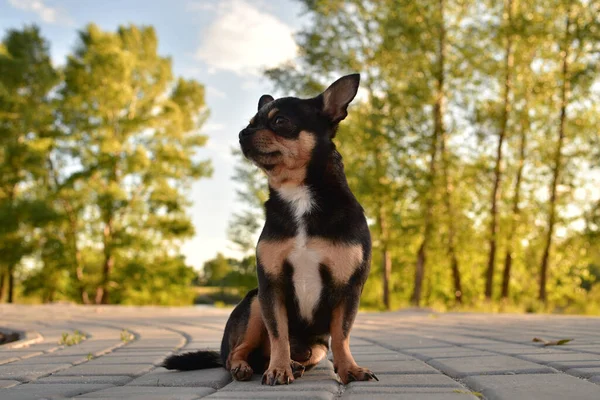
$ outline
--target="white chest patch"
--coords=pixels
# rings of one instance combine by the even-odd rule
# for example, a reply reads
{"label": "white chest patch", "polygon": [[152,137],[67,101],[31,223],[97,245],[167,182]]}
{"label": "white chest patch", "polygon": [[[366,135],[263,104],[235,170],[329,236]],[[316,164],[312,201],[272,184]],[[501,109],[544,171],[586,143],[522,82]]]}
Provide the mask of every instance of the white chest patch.
{"label": "white chest patch", "polygon": [[293,281],[301,316],[309,322],[313,321],[312,320],[315,307],[318,303],[321,294],[322,284],[319,268],[321,257],[319,253],[306,247],[308,239],[305,223],[303,217],[313,209],[314,204],[309,187],[304,186],[289,188],[282,188],[278,189],[279,196],[287,202],[292,208],[296,222],[298,226],[294,246],[288,258],[294,269]]}

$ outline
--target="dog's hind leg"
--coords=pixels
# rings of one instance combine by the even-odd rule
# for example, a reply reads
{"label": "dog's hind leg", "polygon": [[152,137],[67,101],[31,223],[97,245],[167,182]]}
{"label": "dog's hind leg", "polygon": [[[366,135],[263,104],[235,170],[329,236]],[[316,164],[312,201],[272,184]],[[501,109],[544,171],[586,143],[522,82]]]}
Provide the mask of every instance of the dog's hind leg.
{"label": "dog's hind leg", "polygon": [[254,370],[258,368],[261,373],[268,359],[262,355],[269,350],[264,348],[268,345],[268,335],[262,317],[258,298],[255,296],[250,300],[249,311],[245,326],[240,326],[236,327],[237,334],[235,338],[231,338],[231,350],[227,358],[226,367],[231,373],[234,379],[240,381],[248,380],[252,377]]}

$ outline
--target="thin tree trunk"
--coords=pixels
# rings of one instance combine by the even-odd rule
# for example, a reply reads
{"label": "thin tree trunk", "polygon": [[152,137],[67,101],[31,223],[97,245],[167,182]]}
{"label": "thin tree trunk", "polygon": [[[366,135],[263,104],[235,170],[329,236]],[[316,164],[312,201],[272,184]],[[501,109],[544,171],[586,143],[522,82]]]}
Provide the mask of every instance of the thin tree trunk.
{"label": "thin tree trunk", "polygon": [[539,300],[545,303],[547,300],[547,294],[546,289],[548,270],[548,265],[556,219],[557,188],[560,178],[562,170],[562,150],[565,138],[565,126],[567,115],[566,115],[569,98],[569,65],[568,61],[569,53],[569,32],[571,24],[570,8],[567,13],[565,35],[565,46],[562,52],[562,74],[561,103],[559,121],[559,135],[553,163],[553,176],[550,191],[550,208],[548,218],[548,226],[546,234],[545,243],[540,269]]}
{"label": "thin tree trunk", "polygon": [[[73,206],[68,199],[61,197],[61,202],[69,220],[69,230],[68,234],[70,243],[72,248],[75,267],[75,274],[78,284],[78,289],[81,299],[84,304],[90,304],[90,300],[83,281],[84,277],[83,268],[83,262],[80,249],[78,245],[77,230],[77,216]],[[60,187],[57,174],[50,156],[47,160],[56,190]]]}
{"label": "thin tree trunk", "polygon": [[5,272],[2,270],[0,270],[0,302],[2,302],[4,296],[4,292],[5,284],[4,286],[5,280]]}
{"label": "thin tree trunk", "polygon": [[105,226],[103,232],[104,259],[102,271],[102,280],[100,285],[97,289],[96,296],[96,304],[108,304],[109,287],[110,277],[114,264],[114,255],[111,248],[112,236],[112,218],[110,218],[105,222]]}
{"label": "thin tree trunk", "polygon": [[453,187],[448,169],[449,169],[448,157],[446,147],[447,137],[447,133],[442,124],[441,149],[442,171],[444,180],[445,192],[444,200],[448,218],[448,244],[447,253],[450,258],[451,268],[451,272],[453,283],[454,293],[455,299],[457,303],[462,303],[462,289],[460,271],[458,259],[456,252],[455,242],[456,232],[455,228],[454,211],[452,200]]}
{"label": "thin tree trunk", "polygon": [[493,294],[493,285],[497,243],[497,222],[498,214],[497,205],[500,195],[500,185],[502,177],[503,145],[506,137],[508,121],[511,108],[510,96],[512,83],[513,53],[512,48],[513,41],[512,34],[512,0],[506,0],[505,7],[505,16],[509,31],[507,37],[505,51],[505,75],[502,113],[496,153],[496,159],[494,171],[494,180],[491,199],[491,215],[489,241],[489,250],[488,263],[486,272],[485,295],[486,299],[491,299]]}
{"label": "thin tree trunk", "polygon": [[412,305],[419,306],[421,301],[423,281],[425,273],[427,254],[427,248],[433,227],[432,217],[434,200],[434,188],[437,174],[436,159],[438,143],[441,132],[443,120],[444,84],[445,50],[446,33],[444,21],[444,14],[445,0],[439,0],[440,20],[440,30],[438,39],[437,76],[437,91],[433,111],[434,127],[432,137],[429,167],[429,194],[425,202],[424,231],[423,238],[417,254],[417,259],[415,269],[415,276],[413,293],[411,297]]}
{"label": "thin tree trunk", "polygon": [[381,231],[381,240],[383,244],[382,249],[382,264],[383,298],[384,306],[386,310],[391,310],[390,292],[390,288],[392,264],[391,253],[389,250],[389,235],[387,223],[381,207],[380,205],[378,218]]}
{"label": "thin tree trunk", "polygon": [[14,298],[15,280],[14,273],[15,265],[11,263],[8,267],[8,294],[7,301],[8,303],[12,303],[14,302]]}
{"label": "thin tree trunk", "polygon": [[518,167],[514,187],[513,203],[510,227],[507,238],[507,245],[505,258],[501,291],[501,297],[506,300],[509,295],[510,281],[513,256],[513,249],[516,231],[518,224],[521,210],[519,206],[522,178],[526,155],[527,139],[527,135],[530,125],[528,111],[529,97],[526,90],[524,107],[525,111],[524,120],[521,128],[519,146],[519,156]]}

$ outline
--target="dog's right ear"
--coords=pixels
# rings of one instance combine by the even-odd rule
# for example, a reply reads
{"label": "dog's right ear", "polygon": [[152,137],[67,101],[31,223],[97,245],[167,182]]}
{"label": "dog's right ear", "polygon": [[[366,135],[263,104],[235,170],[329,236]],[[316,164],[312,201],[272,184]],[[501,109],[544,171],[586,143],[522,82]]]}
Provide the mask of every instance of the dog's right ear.
{"label": "dog's right ear", "polygon": [[258,110],[259,110],[267,104],[275,100],[274,99],[271,95],[269,95],[265,94],[260,97],[258,105]]}

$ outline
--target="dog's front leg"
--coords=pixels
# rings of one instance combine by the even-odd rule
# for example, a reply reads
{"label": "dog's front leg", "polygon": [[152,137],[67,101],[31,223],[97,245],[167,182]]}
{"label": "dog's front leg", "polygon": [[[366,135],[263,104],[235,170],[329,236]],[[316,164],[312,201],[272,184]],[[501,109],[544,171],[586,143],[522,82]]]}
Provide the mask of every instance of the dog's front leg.
{"label": "dog's front leg", "polygon": [[291,359],[287,312],[283,295],[282,285],[272,277],[262,274],[259,267],[259,301],[261,306],[263,318],[267,329],[270,341],[270,363],[262,378],[262,383],[270,385],[283,384],[290,384],[294,379],[294,373]]}
{"label": "dog's front leg", "polygon": [[349,294],[334,308],[330,325],[331,339],[331,345],[334,361],[334,369],[344,384],[354,381],[366,381],[374,379],[378,380],[374,373],[368,369],[358,366],[351,353],[349,339],[350,333],[358,308],[360,293],[359,288],[351,288],[347,293]]}

